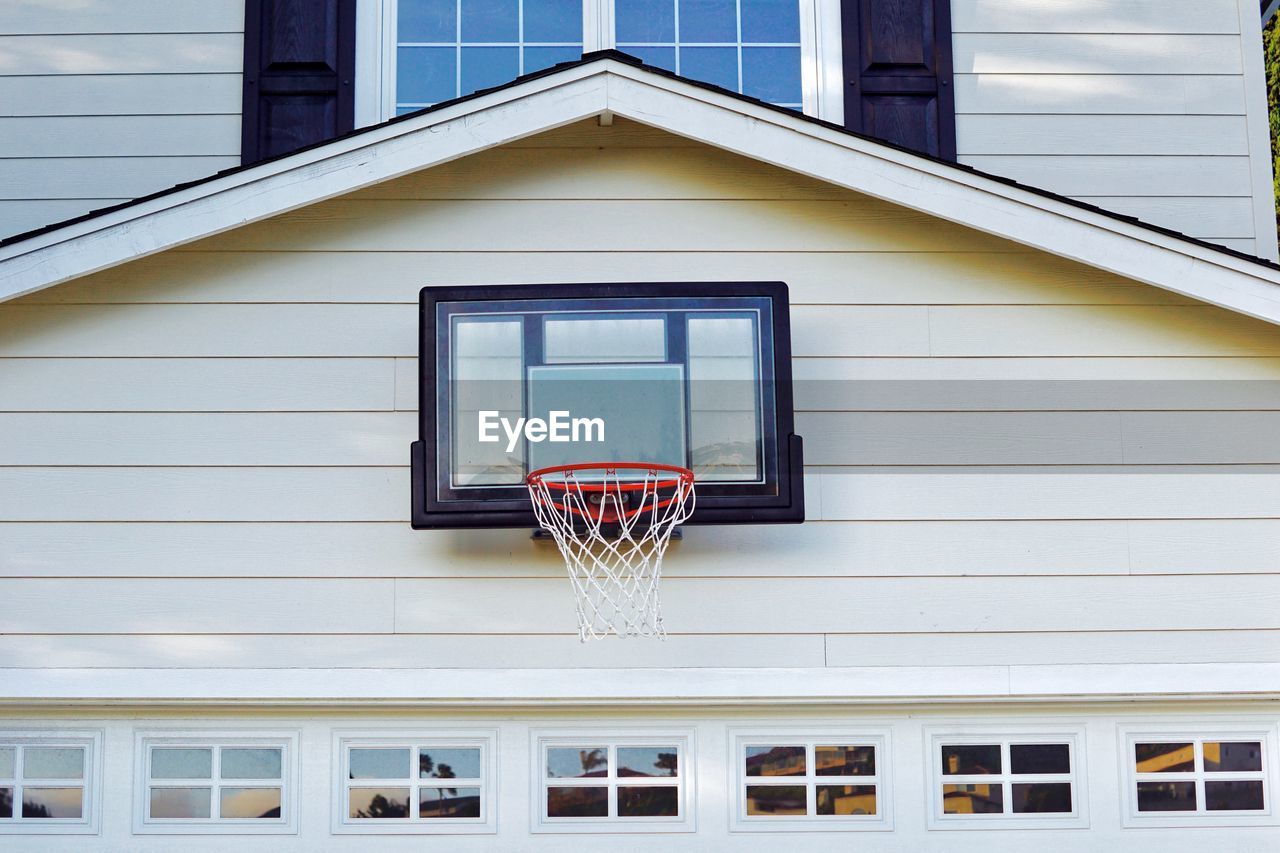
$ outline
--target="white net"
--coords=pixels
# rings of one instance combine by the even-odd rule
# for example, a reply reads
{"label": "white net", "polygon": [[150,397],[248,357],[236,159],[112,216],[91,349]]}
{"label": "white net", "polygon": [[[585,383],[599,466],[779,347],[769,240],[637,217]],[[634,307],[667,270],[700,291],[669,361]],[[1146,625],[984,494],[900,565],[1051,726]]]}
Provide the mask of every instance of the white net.
{"label": "white net", "polygon": [[689,470],[672,466],[618,465],[574,465],[534,472],[527,480],[537,522],[555,541],[564,558],[575,596],[581,641],[613,634],[620,636],[664,636],[659,592],[663,557],[675,529],[692,515],[695,502],[694,477]]}

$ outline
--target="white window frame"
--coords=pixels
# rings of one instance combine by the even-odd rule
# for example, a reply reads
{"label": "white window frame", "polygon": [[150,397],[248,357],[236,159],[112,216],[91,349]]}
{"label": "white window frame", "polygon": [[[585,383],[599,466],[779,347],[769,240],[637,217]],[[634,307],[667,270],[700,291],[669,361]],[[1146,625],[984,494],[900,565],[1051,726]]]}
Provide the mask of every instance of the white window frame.
{"label": "white window frame", "polygon": [[0,731],[0,747],[80,747],[86,751],[83,778],[74,780],[31,780],[31,787],[79,787],[83,789],[82,814],[81,818],[57,818],[25,819],[21,817],[21,789],[25,786],[21,779],[21,758],[15,755],[15,778],[0,784],[14,789],[13,818],[0,819],[0,835],[100,835],[102,784],[102,761],[103,731],[97,730],[5,729]]}
{"label": "white window frame", "polygon": [[[691,728],[583,728],[568,729],[536,729],[531,731],[531,759],[532,793],[531,830],[536,833],[663,833],[696,831],[694,732]],[[678,789],[679,817],[616,817],[617,787],[640,786],[670,787],[674,784]],[[609,816],[589,818],[547,818],[547,794],[548,787],[603,787],[609,789]],[[609,754],[609,774],[604,777],[578,778],[547,778],[545,756],[548,748],[576,748],[606,746]],[[678,775],[674,777],[617,777],[617,755],[618,747],[658,747],[674,745],[678,748]]]}
{"label": "white window frame", "polygon": [[[299,732],[295,730],[231,729],[146,729],[135,731],[135,757],[133,830],[135,834],[160,835],[274,835],[297,834],[298,828]],[[222,788],[251,787],[272,787],[281,786],[281,815],[280,819],[193,818],[154,819],[150,817],[150,788],[155,787],[211,787],[212,816],[220,806]],[[150,777],[150,752],[156,748],[213,749],[213,771],[210,779],[156,780],[154,785]],[[220,775],[220,748],[281,748],[281,780],[256,780],[222,779]]]}
{"label": "white window frame", "polygon": [[[1126,828],[1234,826],[1270,826],[1280,824],[1280,810],[1276,807],[1277,754],[1275,729],[1255,722],[1211,722],[1200,720],[1195,722],[1150,724],[1123,724],[1119,726],[1118,745],[1121,757],[1121,781],[1124,793],[1123,824]],[[1138,810],[1137,781],[1195,781],[1197,797],[1197,810],[1193,812],[1142,812]],[[1135,744],[1151,742],[1192,742],[1195,746],[1195,770],[1189,772],[1141,774],[1135,769]],[[1202,744],[1207,741],[1259,741],[1262,745],[1262,762],[1260,771],[1204,772]],[[1209,811],[1205,797],[1204,782],[1204,781],[1262,780],[1265,809],[1261,811]]]}
{"label": "white window frame", "polygon": [[[375,729],[336,729],[332,736],[332,772],[333,776],[332,833],[344,835],[387,834],[410,835],[441,835],[492,834],[498,831],[498,731],[493,729]],[[456,748],[475,748],[481,751],[482,778],[478,780],[446,780],[459,783],[455,787],[478,787],[481,791],[481,818],[421,818],[418,814],[418,788],[444,787],[442,779],[423,779],[413,776],[403,780],[349,780],[349,749],[354,748],[408,748],[413,756],[421,747]],[[371,786],[410,787],[411,808],[409,818],[367,819],[350,819],[348,789]],[[411,760],[410,771],[414,772],[416,761]]]}
{"label": "white window frame", "polygon": [[[925,743],[929,773],[927,785],[928,824],[929,830],[1059,829],[1088,827],[1087,752],[1085,728],[1084,724],[1024,725],[1012,724],[932,726],[925,727]],[[1013,812],[1012,784],[1036,782],[1069,782],[1072,787],[1072,813],[1025,814]],[[955,784],[1000,784],[1004,790],[1003,802],[1009,811],[999,814],[944,814],[943,786]],[[980,776],[944,775],[941,758],[942,745],[984,745],[999,744],[1001,751],[1001,773]],[[1013,774],[1010,762],[1010,746],[1022,744],[1061,744],[1068,744],[1072,771],[1068,774]]]}
{"label": "white window frame", "polygon": [[[803,114],[839,124],[844,121],[844,93],[840,0],[796,0],[799,4]],[[357,4],[355,122],[357,127],[374,125],[395,116],[396,52],[396,12],[398,0],[359,0]],[[583,52],[615,48],[614,27],[614,0],[583,0]]]}
{"label": "white window frame", "polygon": [[[731,778],[733,783],[730,830],[736,832],[784,831],[890,831],[894,830],[891,774],[890,729],[813,725],[801,728],[783,726],[731,728],[729,732]],[[876,815],[824,816],[810,814],[803,816],[754,816],[746,814],[746,789],[749,785],[805,785],[810,812],[814,810],[816,787],[822,785],[876,785]],[[745,749],[754,746],[803,746],[806,750],[806,775],[791,777],[748,777],[745,772]],[[813,749],[818,746],[873,746],[876,751],[874,776],[817,776]]]}

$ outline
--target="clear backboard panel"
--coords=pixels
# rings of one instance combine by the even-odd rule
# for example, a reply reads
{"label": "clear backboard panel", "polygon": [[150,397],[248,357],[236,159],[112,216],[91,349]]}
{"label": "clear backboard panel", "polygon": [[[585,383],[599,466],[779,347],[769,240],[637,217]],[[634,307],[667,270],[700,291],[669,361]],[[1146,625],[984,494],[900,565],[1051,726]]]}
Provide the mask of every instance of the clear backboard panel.
{"label": "clear backboard panel", "polygon": [[759,523],[804,520],[800,440],[793,433],[788,302],[784,283],[729,283],[483,286],[424,288],[421,297],[420,388],[420,440],[413,445],[414,527],[531,527],[533,518],[524,483],[530,471],[550,466],[606,462],[658,463],[690,468],[696,477],[698,508],[690,523]]}

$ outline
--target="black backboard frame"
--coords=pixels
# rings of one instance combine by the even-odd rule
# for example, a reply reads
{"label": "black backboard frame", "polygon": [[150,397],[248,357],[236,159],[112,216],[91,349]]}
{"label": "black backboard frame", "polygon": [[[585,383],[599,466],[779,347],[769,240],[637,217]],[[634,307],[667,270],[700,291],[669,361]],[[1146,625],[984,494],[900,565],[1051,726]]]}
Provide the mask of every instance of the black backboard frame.
{"label": "black backboard frame", "polygon": [[445,501],[438,498],[438,360],[441,343],[437,334],[437,306],[441,303],[523,300],[584,300],[662,298],[765,297],[771,302],[776,456],[775,490],[761,494],[699,494],[696,511],[687,524],[742,524],[795,523],[804,522],[803,447],[794,430],[790,324],[788,289],[784,282],[666,282],[658,283],[521,285],[484,285],[425,287],[420,292],[419,335],[419,439],[411,444],[412,528],[422,529],[536,528],[532,507],[513,509],[507,500],[500,509],[483,500]]}

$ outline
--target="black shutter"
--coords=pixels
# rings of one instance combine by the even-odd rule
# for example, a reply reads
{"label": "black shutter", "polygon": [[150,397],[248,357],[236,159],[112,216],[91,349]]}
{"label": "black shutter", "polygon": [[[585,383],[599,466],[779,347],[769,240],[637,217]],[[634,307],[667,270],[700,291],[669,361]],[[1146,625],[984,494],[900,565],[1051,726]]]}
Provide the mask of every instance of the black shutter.
{"label": "black shutter", "polygon": [[246,0],[242,133],[242,162],[246,164],[332,138],[354,128],[355,14],[356,0]]}
{"label": "black shutter", "polygon": [[950,12],[950,0],[842,0],[843,55],[846,87],[845,124],[850,129],[938,157],[955,160],[955,129]]}

